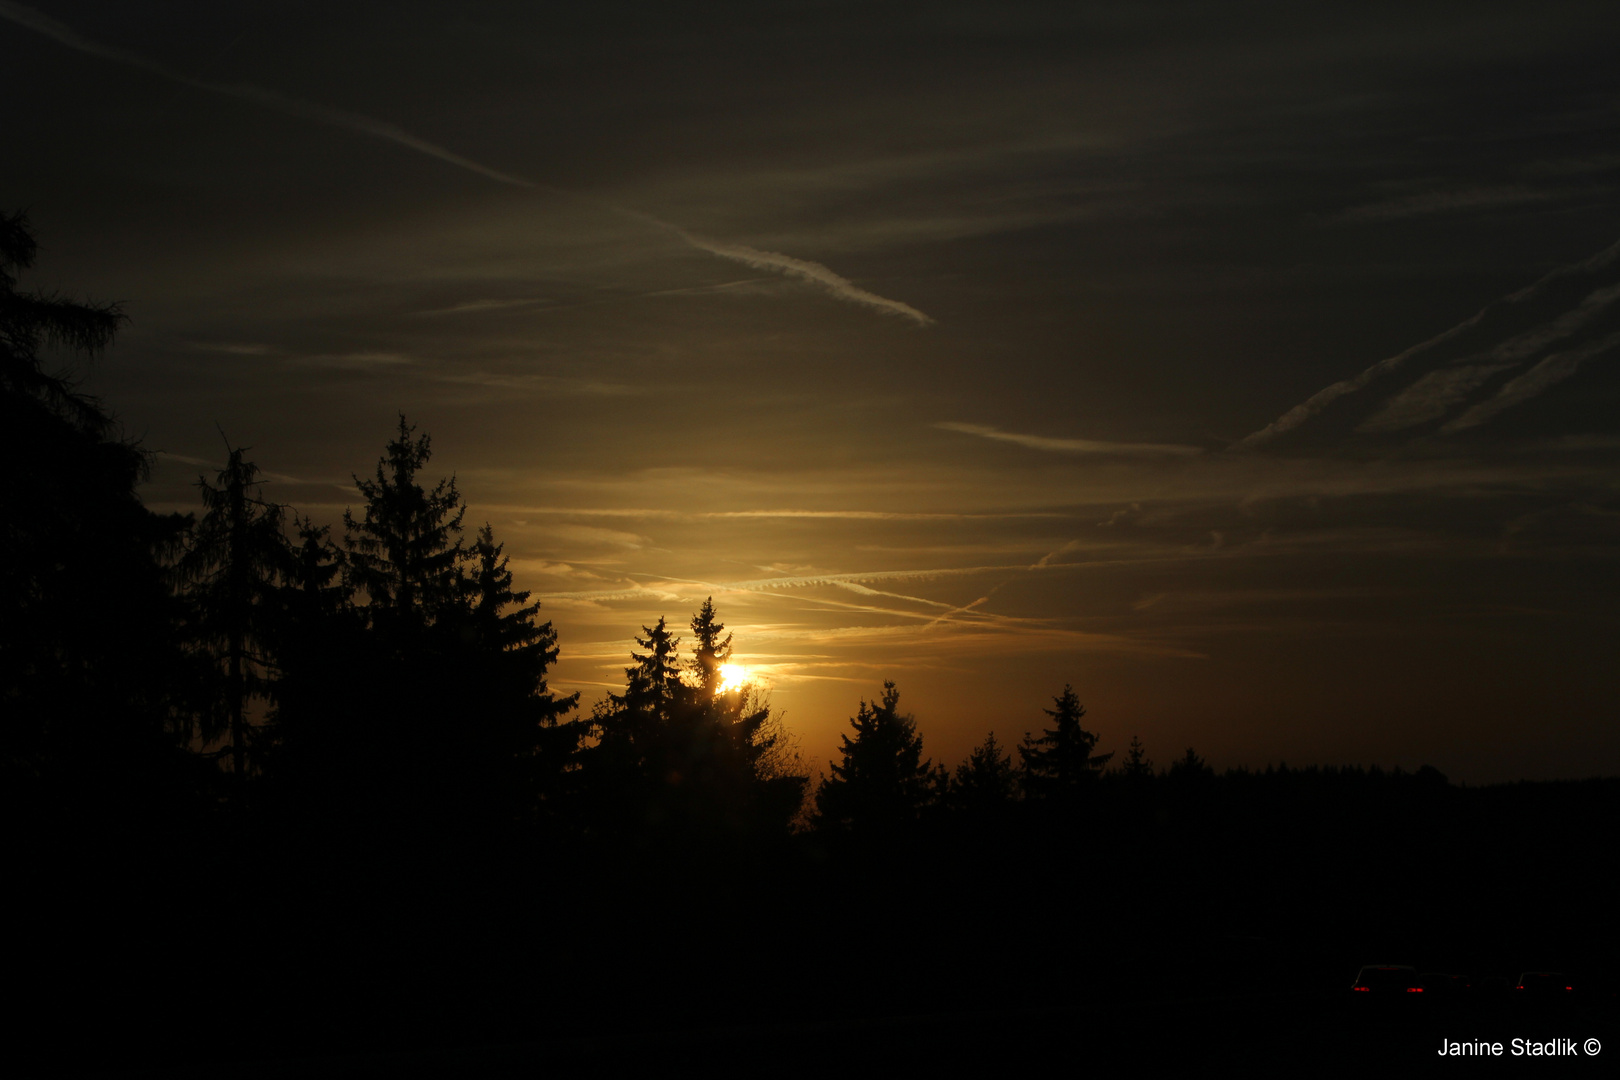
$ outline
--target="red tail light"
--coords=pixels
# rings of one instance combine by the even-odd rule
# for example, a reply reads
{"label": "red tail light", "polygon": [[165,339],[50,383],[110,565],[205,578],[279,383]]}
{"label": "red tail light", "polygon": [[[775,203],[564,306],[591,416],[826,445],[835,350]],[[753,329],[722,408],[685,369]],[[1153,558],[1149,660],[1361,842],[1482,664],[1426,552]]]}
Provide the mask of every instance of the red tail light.
{"label": "red tail light", "polygon": [[1423,988],[1419,987],[1408,987],[1405,992],[1414,992],[1419,993],[1423,992]]}

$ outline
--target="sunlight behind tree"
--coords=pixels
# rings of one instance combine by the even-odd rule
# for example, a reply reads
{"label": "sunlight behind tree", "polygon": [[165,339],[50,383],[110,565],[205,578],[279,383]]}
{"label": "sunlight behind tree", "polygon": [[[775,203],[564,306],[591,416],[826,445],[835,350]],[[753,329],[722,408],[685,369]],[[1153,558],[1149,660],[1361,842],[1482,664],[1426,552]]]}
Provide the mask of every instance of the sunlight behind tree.
{"label": "sunlight behind tree", "polygon": [[750,684],[750,676],[747,668],[740,664],[726,663],[721,665],[719,670],[720,680],[715,693],[722,694],[740,690]]}

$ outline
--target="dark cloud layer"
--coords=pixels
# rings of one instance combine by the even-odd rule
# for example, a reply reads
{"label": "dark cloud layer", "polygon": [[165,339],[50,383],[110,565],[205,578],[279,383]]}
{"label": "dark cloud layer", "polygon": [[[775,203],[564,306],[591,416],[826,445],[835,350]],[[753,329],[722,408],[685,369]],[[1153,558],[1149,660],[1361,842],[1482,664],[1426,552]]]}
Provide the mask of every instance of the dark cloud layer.
{"label": "dark cloud layer", "polygon": [[[189,509],[195,473],[219,456],[216,420],[278,477],[278,496],[329,520],[342,511],[402,409],[435,435],[436,459],[501,534],[563,633],[562,685],[596,692],[619,676],[631,630],[663,613],[680,619],[709,593],[814,754],[826,754],[855,702],[895,676],[941,758],[958,757],[990,727],[1008,739],[1035,725],[1041,700],[1073,680],[1111,748],[1137,733],[1165,760],[1191,742],[1221,765],[1277,760],[1421,762],[1473,779],[1620,770],[1613,667],[1620,400],[1614,264],[1568,271],[1527,299],[1505,299],[1619,240],[1620,20],[1606,4],[1246,5],[597,5],[568,12],[517,4],[424,5],[6,3],[0,41],[10,87],[0,206],[28,206],[43,243],[37,284],[127,302],[133,324],[88,379],[160,456],[148,498]],[[1360,382],[1364,373],[1461,325],[1459,332]]]}

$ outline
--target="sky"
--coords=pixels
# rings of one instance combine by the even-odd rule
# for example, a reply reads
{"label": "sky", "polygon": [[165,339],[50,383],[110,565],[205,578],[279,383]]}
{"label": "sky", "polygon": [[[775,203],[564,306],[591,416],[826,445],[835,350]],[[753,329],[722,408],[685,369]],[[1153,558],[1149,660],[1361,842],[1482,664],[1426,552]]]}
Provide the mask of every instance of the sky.
{"label": "sky", "polygon": [[1106,752],[1139,738],[1161,766],[1191,746],[1218,768],[1292,764],[1432,765],[1468,783],[1620,773],[1620,64],[1620,12],[1611,4],[759,4],[241,3],[0,2],[0,52],[8,86],[0,208],[28,210],[42,251],[27,285],[124,305],[131,322],[81,377],[156,457],[143,494],[153,508],[197,511],[195,480],[223,464],[225,435],[267,473],[266,494],[321,522],[338,522],[403,415],[433,438],[430,478],[454,474],[472,526],[488,522],[561,638],[552,687],[594,699],[621,684],[635,633],[662,615],[681,628],[710,595],[745,664],[815,761],[829,758],[856,707],[895,680],[934,760],[953,766],[992,729],[1005,746],[1040,728],[1052,698],[1072,683]]}

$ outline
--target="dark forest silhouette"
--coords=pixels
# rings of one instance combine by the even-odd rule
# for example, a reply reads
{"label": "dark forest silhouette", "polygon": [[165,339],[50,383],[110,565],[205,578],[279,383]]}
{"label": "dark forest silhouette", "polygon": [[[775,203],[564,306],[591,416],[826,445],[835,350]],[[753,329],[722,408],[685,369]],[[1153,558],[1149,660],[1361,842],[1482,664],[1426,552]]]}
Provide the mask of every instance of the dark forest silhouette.
{"label": "dark forest silhouette", "polygon": [[[455,479],[431,477],[431,442],[402,417],[338,534],[269,499],[247,449],[226,445],[226,466],[199,481],[197,514],[157,515],[137,495],[148,461],[102,405],[44,367],[48,348],[92,356],[111,345],[122,311],[18,290],[36,250],[25,218],[0,220],[0,474],[6,867],[26,896],[16,970],[37,992],[28,1020],[47,1040],[68,1038],[56,1001],[100,1018],[117,1037],[76,1046],[82,1060],[154,1062],[489,1041],[584,1031],[1087,1002],[1326,985],[1367,960],[1412,956],[1456,970],[1529,963],[1601,975],[1617,954],[1605,926],[1615,894],[1591,852],[1612,850],[1620,808],[1617,781],[1459,788],[1433,769],[1287,768],[1215,773],[1192,749],[1157,771],[1136,737],[1121,757],[1103,752],[1072,686],[995,722],[1038,725],[1010,748],[991,735],[953,770],[934,763],[893,682],[858,706],[827,773],[814,783],[780,717],[756,691],[721,688],[733,641],[709,599],[677,635],[663,617],[633,637],[623,689],[586,708],[546,684],[561,646],[487,524],[470,533]],[[228,1018],[175,1025],[173,1017],[205,1014],[226,1001]]]}

